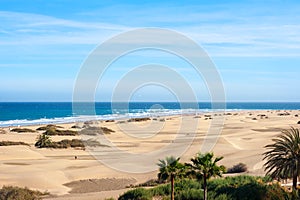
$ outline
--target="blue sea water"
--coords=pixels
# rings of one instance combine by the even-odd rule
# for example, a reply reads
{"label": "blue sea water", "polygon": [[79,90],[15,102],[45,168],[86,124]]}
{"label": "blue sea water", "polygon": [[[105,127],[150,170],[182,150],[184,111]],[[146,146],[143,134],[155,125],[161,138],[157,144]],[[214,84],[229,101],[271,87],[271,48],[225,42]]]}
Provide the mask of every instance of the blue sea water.
{"label": "blue sea water", "polygon": [[[95,115],[99,119],[115,119],[122,118],[139,117],[163,115],[172,115],[185,113],[206,112],[213,111],[211,103],[203,102],[197,104],[189,103],[167,102],[139,102],[121,103],[97,102],[94,104],[82,104],[80,108],[76,107],[75,109],[78,113],[74,112],[73,106],[71,102],[12,102],[2,102],[0,105],[0,127],[35,124],[58,123],[72,122],[80,120],[83,121],[90,119],[95,119]],[[265,102],[261,103],[252,103],[230,102],[226,104],[226,110],[259,110],[263,109],[270,110],[300,110],[300,102],[292,103],[291,102],[287,103],[282,102],[278,103],[269,103]],[[91,108],[96,113],[90,113]]]}

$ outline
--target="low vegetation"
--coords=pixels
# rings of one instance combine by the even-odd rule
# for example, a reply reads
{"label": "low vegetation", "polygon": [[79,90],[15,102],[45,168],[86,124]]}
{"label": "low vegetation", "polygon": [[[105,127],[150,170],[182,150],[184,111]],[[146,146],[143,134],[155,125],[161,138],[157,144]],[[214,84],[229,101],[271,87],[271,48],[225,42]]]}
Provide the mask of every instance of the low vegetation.
{"label": "low vegetation", "polygon": [[[292,200],[293,198],[291,194],[287,192],[283,189],[277,184],[270,184],[269,179],[267,178],[258,177],[242,175],[243,176],[238,176],[222,178],[223,179],[219,178],[208,181],[208,200],[250,200],[254,199],[259,200],[268,200],[275,199],[282,200],[280,199]],[[125,193],[119,197],[119,200],[138,199],[168,199],[171,192],[170,188],[170,184],[163,184],[149,189],[139,188],[131,190]],[[203,184],[194,179],[182,179],[175,182],[176,193],[175,194],[175,200],[195,200],[204,199],[202,190],[201,189]]]}
{"label": "low vegetation", "polygon": [[61,126],[50,124],[49,125],[43,126],[36,129],[38,131],[43,131],[53,128],[57,129],[60,128],[64,128]]}
{"label": "low vegetation", "polygon": [[0,188],[0,200],[37,200],[42,199],[43,196],[48,195],[48,193],[43,193],[38,191],[34,191],[27,188],[23,188],[11,186],[3,186],[1,190]]}
{"label": "low vegetation", "polygon": [[90,135],[94,136],[98,134],[110,134],[114,132],[115,132],[115,131],[106,127],[99,127],[91,126],[87,126],[87,127],[81,130],[80,133],[81,134],[86,135]]}
{"label": "low vegetation", "polygon": [[297,187],[297,183],[300,176],[300,134],[300,130],[292,127],[288,130],[282,130],[282,134],[275,139],[273,139],[273,144],[266,145],[265,148],[268,150],[264,154],[264,159],[266,162],[264,166],[268,175],[269,175],[274,179],[283,180],[292,179],[293,189],[293,193],[297,193],[298,188]]}
{"label": "low vegetation", "polygon": [[27,132],[32,133],[36,131],[28,128],[15,128],[11,130],[12,132],[23,133]]}
{"label": "low vegetation", "polygon": [[7,146],[18,145],[22,145],[31,146],[27,143],[23,142],[19,141],[20,142],[10,141],[0,141],[0,146]]}
{"label": "low vegetation", "polygon": [[102,146],[106,146],[101,144],[97,141],[93,140],[85,140],[85,141],[78,139],[66,139],[56,142],[51,140],[50,136],[43,134],[38,136],[37,141],[34,145],[38,148],[53,148],[57,149],[66,148],[79,148],[83,149],[87,146],[93,147]]}
{"label": "low vegetation", "polygon": [[132,118],[127,121],[129,122],[141,122],[151,120],[150,118],[146,117],[144,118]]}
{"label": "low vegetation", "polygon": [[53,127],[52,128],[48,128],[43,134],[45,135],[54,136],[58,135],[56,136],[74,136],[78,135],[78,132],[77,131],[69,130],[60,130]]}
{"label": "low vegetation", "polygon": [[136,188],[138,189],[131,190],[125,193],[118,198],[118,200],[152,200],[153,198],[153,193],[152,195],[151,190],[149,190],[142,188]]}
{"label": "low vegetation", "polygon": [[50,136],[43,134],[38,136],[37,141],[35,144],[36,147],[41,148],[67,148],[71,147],[76,148],[74,147],[79,147],[83,148],[84,147],[84,143],[80,140],[76,139],[68,140],[70,139],[65,139],[58,142],[55,142],[51,140]]}
{"label": "low vegetation", "polygon": [[81,127],[77,125],[74,125],[70,128],[77,129],[81,129]]}
{"label": "low vegetation", "polygon": [[247,172],[248,169],[247,168],[246,164],[242,163],[238,163],[240,164],[237,164],[227,169],[226,173],[240,173]]}

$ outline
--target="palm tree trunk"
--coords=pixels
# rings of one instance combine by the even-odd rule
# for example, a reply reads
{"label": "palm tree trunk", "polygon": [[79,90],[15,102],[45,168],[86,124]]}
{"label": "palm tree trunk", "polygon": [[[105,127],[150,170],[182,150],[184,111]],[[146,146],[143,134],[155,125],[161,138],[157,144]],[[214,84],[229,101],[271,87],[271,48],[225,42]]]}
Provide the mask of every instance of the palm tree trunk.
{"label": "palm tree trunk", "polygon": [[298,179],[297,173],[294,173],[293,178],[293,190],[295,190],[296,192],[297,188],[297,177]]}
{"label": "palm tree trunk", "polygon": [[204,195],[204,200],[207,200],[207,180],[205,174],[204,177],[203,182],[204,180],[203,187],[204,194],[203,197]]}
{"label": "palm tree trunk", "polygon": [[171,200],[174,200],[175,193],[174,188],[174,176],[175,175],[171,174]]}

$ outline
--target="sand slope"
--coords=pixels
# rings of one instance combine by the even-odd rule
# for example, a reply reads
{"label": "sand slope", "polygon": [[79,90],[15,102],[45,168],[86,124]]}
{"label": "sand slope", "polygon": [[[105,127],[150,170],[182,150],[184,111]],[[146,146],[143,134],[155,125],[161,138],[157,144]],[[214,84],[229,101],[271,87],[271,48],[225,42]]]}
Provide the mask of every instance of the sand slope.
{"label": "sand slope", "polygon": [[[96,159],[87,151],[72,149],[39,149],[34,147],[36,138],[42,131],[34,133],[11,133],[8,128],[4,128],[5,134],[0,134],[0,141],[24,141],[32,146],[10,146],[0,147],[0,185],[10,185],[25,186],[43,191],[48,191],[54,195],[64,195],[59,197],[53,197],[49,199],[103,199],[109,197],[116,197],[125,190],[125,185],[140,183],[156,177],[157,172],[141,173],[127,173],[108,167]],[[272,138],[280,134],[280,129],[292,126],[300,128],[297,124],[300,119],[294,115],[300,115],[300,111],[262,111],[244,111],[225,113],[223,129],[213,149],[214,153],[219,156],[225,156],[221,163],[229,167],[242,161],[248,166],[249,174],[258,175],[264,175],[262,156],[265,145],[271,143]],[[187,161],[200,150],[212,121],[209,117],[203,114],[198,116],[176,116],[138,122],[117,121],[113,122],[99,122],[98,126],[110,128],[116,132],[109,135],[105,135],[106,141],[100,141],[104,144],[109,146],[113,145],[126,152],[145,155],[174,143],[174,150],[183,146],[188,139],[193,139],[187,150],[181,157],[181,161]],[[111,147],[99,147],[99,154],[103,159],[126,167],[132,167],[148,160],[146,156],[141,160],[123,158],[121,154],[114,154]],[[178,132],[181,125],[192,126],[197,123],[195,138],[188,128]],[[56,136],[52,139],[57,141],[66,138],[80,138],[80,136],[71,137]],[[64,124],[63,128],[68,129],[74,124]],[[278,114],[286,112],[291,114],[282,116]],[[40,126],[32,126],[27,128],[35,129]],[[210,114],[212,119],[218,114]],[[170,154],[173,151],[164,151]],[[163,153],[160,158],[164,158]]]}

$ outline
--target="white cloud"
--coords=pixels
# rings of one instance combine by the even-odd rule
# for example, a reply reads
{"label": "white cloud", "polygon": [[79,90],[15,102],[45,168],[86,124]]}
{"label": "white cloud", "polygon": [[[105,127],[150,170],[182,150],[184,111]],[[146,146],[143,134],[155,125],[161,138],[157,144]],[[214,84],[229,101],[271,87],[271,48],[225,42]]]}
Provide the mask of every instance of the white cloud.
{"label": "white cloud", "polygon": [[[248,11],[244,8],[239,11],[238,6],[218,5],[214,7],[219,10],[211,12],[200,6],[187,6],[183,7],[171,6],[167,8],[151,8],[135,9],[135,7],[130,7],[129,11],[120,7],[112,7],[109,9],[99,10],[80,13],[88,21],[70,20],[55,17],[28,13],[6,12],[0,12],[0,17],[2,24],[0,28],[0,44],[3,45],[50,45],[91,44],[96,45],[117,34],[129,30],[136,25],[142,24],[169,28],[180,32],[188,36],[204,47],[210,55],[215,56],[300,56],[300,27],[299,22],[300,16],[286,13],[277,13],[275,12],[262,15],[264,10],[252,11]],[[114,10],[113,19],[104,23],[100,22],[101,17],[108,14]],[[120,20],[115,19],[124,17],[124,24],[130,24],[130,20],[125,20],[130,18],[134,19],[131,26],[121,25]],[[139,42],[138,36],[132,41],[123,41],[128,43]],[[159,39],[155,42],[163,43]],[[256,12],[261,14],[255,16]]]}

